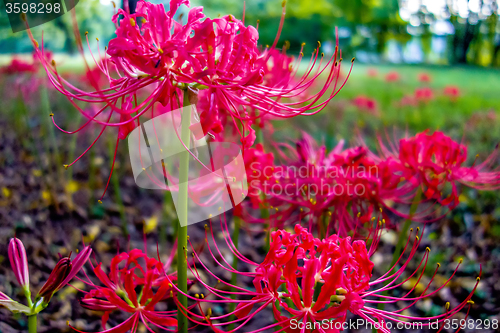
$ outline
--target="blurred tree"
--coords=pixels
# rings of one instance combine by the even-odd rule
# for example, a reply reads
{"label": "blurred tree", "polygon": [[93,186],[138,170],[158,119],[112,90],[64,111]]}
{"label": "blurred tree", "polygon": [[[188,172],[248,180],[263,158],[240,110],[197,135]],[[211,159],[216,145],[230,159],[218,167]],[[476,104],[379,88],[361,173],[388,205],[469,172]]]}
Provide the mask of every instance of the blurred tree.
{"label": "blurred tree", "polygon": [[[76,17],[81,32],[88,31],[90,36],[98,37],[106,42],[111,36],[114,30],[114,26],[110,19],[113,14],[113,8],[111,2],[106,0],[84,0],[79,2],[75,8]],[[73,24],[70,13],[64,15],[54,20],[31,29],[36,39],[41,40],[41,33],[44,32],[44,42],[53,52],[75,52],[76,48],[75,39],[73,31]],[[26,32],[13,33],[10,26],[3,2],[1,2],[0,7],[0,41],[0,53],[21,53],[32,52],[32,46]]]}

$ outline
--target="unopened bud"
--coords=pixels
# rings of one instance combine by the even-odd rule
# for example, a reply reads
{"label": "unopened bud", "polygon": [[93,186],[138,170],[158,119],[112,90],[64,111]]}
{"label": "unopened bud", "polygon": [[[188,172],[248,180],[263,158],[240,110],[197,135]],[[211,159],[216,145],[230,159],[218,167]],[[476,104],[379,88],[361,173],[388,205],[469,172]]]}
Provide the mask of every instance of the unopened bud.
{"label": "unopened bud", "polygon": [[58,291],[61,284],[66,278],[70,274],[72,266],[71,259],[66,257],[59,260],[55,267],[52,271],[47,280],[38,293],[36,297],[37,300],[43,297],[43,303],[48,304],[53,294]]}

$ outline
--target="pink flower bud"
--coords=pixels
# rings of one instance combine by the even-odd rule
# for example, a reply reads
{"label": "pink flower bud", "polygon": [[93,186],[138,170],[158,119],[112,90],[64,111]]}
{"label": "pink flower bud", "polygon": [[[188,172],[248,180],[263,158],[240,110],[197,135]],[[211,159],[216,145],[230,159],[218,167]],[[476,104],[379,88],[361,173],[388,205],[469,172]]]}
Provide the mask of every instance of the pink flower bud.
{"label": "pink flower bud", "polygon": [[16,238],[10,239],[8,250],[8,254],[12,269],[20,285],[24,288],[29,288],[29,272],[26,253],[25,249],[21,241]]}
{"label": "pink flower bud", "polygon": [[62,283],[70,273],[72,268],[72,264],[70,258],[65,258],[59,259],[59,261],[55,267],[52,271],[49,277],[46,282],[37,294],[36,299],[44,298],[44,303],[48,303],[53,295],[59,288]]}

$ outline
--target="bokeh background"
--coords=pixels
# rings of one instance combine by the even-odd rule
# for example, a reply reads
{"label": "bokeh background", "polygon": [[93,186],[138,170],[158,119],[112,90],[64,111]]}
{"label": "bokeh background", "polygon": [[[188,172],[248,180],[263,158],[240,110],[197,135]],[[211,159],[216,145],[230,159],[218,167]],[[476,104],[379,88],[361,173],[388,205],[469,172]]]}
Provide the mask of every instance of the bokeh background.
{"label": "bokeh background", "polygon": [[[289,45],[289,54],[297,54],[304,41],[306,55],[321,41],[323,52],[328,55],[334,51],[336,26],[344,59],[357,58],[347,85],[324,111],[313,117],[273,123],[273,132],[266,133],[266,140],[284,141],[299,137],[304,130],[331,149],[343,138],[353,146],[361,138],[376,150],[378,136],[389,142],[425,130],[439,130],[468,146],[469,165],[477,158],[482,161],[495,150],[500,140],[500,4],[497,0],[288,0],[284,29],[279,45]],[[49,114],[53,112],[60,127],[75,130],[83,120],[69,102],[49,85],[39,65],[33,60],[31,43],[25,32],[12,34],[3,2],[0,6],[0,207],[0,290],[23,299],[7,260],[7,241],[16,234],[27,246],[33,289],[40,287],[58,258],[85,242],[92,242],[97,261],[107,262],[120,249],[142,247],[145,233],[150,253],[155,253],[158,243],[165,257],[170,253],[176,216],[172,206],[165,203],[165,193],[139,189],[133,181],[126,144],[120,145],[109,190],[101,205],[97,201],[105,187],[110,170],[116,132],[105,136],[70,169],[62,166],[74,160],[89,146],[99,129],[94,126],[74,136],[64,135],[53,126]],[[436,262],[443,264],[438,281],[451,273],[459,260],[463,257],[464,263],[456,278],[440,293],[427,302],[418,303],[411,313],[428,315],[440,314],[446,301],[457,302],[465,297],[474,286],[480,264],[484,275],[474,297],[470,317],[476,319],[500,319],[500,202],[497,192],[480,192],[468,190],[463,193],[459,207],[442,219],[427,227],[422,253],[427,245],[432,248],[429,275],[424,277],[422,287],[429,280]],[[45,47],[51,51],[61,73],[70,80],[91,86],[76,44],[70,14],[32,30],[39,42],[43,30]],[[100,324],[99,314],[84,310],[78,304],[79,293],[67,287],[52,302],[41,318],[40,332],[68,332],[67,319],[81,330],[98,331]],[[81,33],[88,31],[91,41],[99,37],[101,48],[113,37],[114,27],[110,19],[113,12],[113,3],[107,0],[81,0],[75,11]],[[258,19],[261,45],[272,44],[281,14],[281,0],[250,0],[245,4],[245,23],[255,25]],[[241,18],[244,2],[237,0],[195,0],[191,5],[202,5],[209,16],[232,14]],[[264,236],[244,227],[240,251],[256,262],[262,259]],[[376,264],[376,274],[383,272],[397,242],[397,231],[387,231],[383,237],[381,247],[373,259]],[[23,316],[12,316],[0,308],[0,332],[19,332],[27,329]],[[203,243],[203,226],[190,228],[190,237]],[[262,313],[255,321],[268,321],[271,313]],[[223,310],[214,308],[214,314]]]}

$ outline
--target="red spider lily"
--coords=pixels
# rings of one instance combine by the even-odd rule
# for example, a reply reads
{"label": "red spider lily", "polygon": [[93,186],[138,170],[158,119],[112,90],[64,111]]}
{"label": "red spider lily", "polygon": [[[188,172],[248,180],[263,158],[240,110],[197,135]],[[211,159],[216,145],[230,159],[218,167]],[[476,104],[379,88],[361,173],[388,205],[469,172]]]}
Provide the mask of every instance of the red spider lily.
{"label": "red spider lily", "polygon": [[425,73],[420,73],[418,76],[418,81],[422,82],[423,83],[427,83],[431,82],[431,76],[429,74]]}
{"label": "red spider lily", "polygon": [[432,89],[427,87],[423,88],[417,88],[414,93],[416,101],[425,103],[430,101],[434,98],[434,94]]}
{"label": "red spider lily", "polygon": [[[489,167],[497,155],[497,151],[490,155],[484,162],[479,164],[474,163],[471,167],[463,166],[467,159],[467,147],[463,144],[457,143],[441,132],[435,132],[430,135],[428,130],[413,137],[400,140],[398,151],[391,151],[387,147],[382,147],[385,157],[396,158],[400,166],[398,173],[409,182],[419,185],[427,199],[433,199],[443,206],[447,206],[451,209],[457,206],[459,202],[459,192],[457,187],[458,183],[481,190],[492,190],[500,187],[500,175],[498,170],[490,171]],[[447,196],[443,193],[447,185],[451,186],[451,193]]]}
{"label": "red spider lily", "polygon": [[367,76],[372,77],[377,77],[378,75],[378,71],[374,68],[368,68],[367,71]]}
{"label": "red spider lily", "polygon": [[460,90],[458,87],[454,86],[446,86],[443,91],[444,95],[449,97],[451,101],[456,101],[457,98],[461,95]]}
{"label": "red spider lily", "polygon": [[38,100],[34,97],[42,82],[37,76],[39,66],[35,55],[33,55],[33,60],[30,62],[14,57],[8,65],[0,68],[0,74],[5,77],[6,83],[12,88],[5,90],[9,92],[5,97],[6,99],[10,99],[14,97],[20,97],[23,102],[28,102],[33,103]]}
{"label": "red spider lily", "polygon": [[[176,331],[166,327],[177,327],[177,321],[175,317],[176,311],[158,311],[154,308],[159,302],[168,299],[173,299],[176,292],[173,285],[177,278],[175,274],[167,275],[165,271],[169,266],[164,266],[159,260],[149,257],[141,250],[136,249],[128,252],[124,252],[117,255],[112,259],[109,274],[104,273],[101,262],[94,269],[94,273],[104,287],[96,285],[89,279],[85,282],[94,288],[81,299],[81,305],[87,309],[106,312],[102,320],[103,332],[136,332],[139,320],[152,332],[148,324],[152,324],[163,330]],[[132,314],[126,321],[111,329],[106,329],[106,324],[112,311],[122,311]],[[193,285],[190,280],[188,286]]]}
{"label": "red spider lily", "polygon": [[43,298],[44,303],[49,303],[50,300],[55,292],[56,292],[62,287],[61,284],[68,276],[71,273],[72,265],[70,258],[62,258],[56,265],[49,276],[49,277],[38,293],[36,299]]}
{"label": "red spider lily", "polygon": [[[83,126],[74,131],[64,131],[73,135],[92,121],[105,127],[116,127],[120,129],[119,138],[125,138],[135,126],[139,125],[141,116],[154,116],[154,106],[157,101],[173,110],[179,108],[182,102],[182,90],[204,90],[202,106],[202,123],[205,130],[218,132],[226,122],[232,121],[237,129],[237,121],[251,122],[265,115],[281,118],[287,118],[299,115],[312,115],[322,110],[344,85],[346,81],[339,83],[341,53],[337,47],[331,59],[325,59],[320,52],[320,42],[311,57],[310,65],[304,74],[295,77],[302,55],[298,57],[296,64],[292,67],[288,58],[278,56],[275,48],[283,25],[285,6],[283,1],[283,14],[274,44],[262,50],[257,45],[259,36],[257,29],[230,15],[214,19],[206,18],[201,7],[192,8],[188,15],[187,24],[175,21],[176,10],[183,4],[189,6],[188,0],[170,0],[170,10],[166,13],[163,6],[139,0],[135,14],[130,14],[120,9],[112,18],[117,27],[115,38],[111,40],[104,55],[95,56],[96,65],[109,80],[110,87],[86,93],[72,85],[60,76],[53,62],[44,61],[43,65],[51,82],[88,120]],[[325,80],[318,92],[296,101],[285,101],[300,96],[318,80],[322,75]],[[76,101],[97,104],[99,112],[90,116]],[[41,49],[29,31],[37,53],[44,55],[43,42]],[[254,116],[245,110],[250,107],[260,114]],[[240,133],[242,138],[248,135]]]}
{"label": "red spider lily", "polygon": [[[366,242],[361,240],[353,241],[350,237],[344,238],[335,235],[322,239],[316,238],[304,228],[296,224],[294,233],[281,230],[272,233],[269,252],[261,264],[257,264],[241,255],[228,238],[229,230],[222,216],[221,225],[228,246],[239,259],[249,265],[255,267],[255,271],[243,272],[237,271],[226,261],[215,241],[212,226],[206,226],[206,243],[212,257],[227,272],[236,273],[244,277],[253,277],[254,288],[250,289],[232,285],[210,271],[199,258],[199,254],[193,249],[194,262],[190,270],[207,291],[202,297],[189,295],[185,295],[200,304],[238,303],[238,307],[233,312],[213,317],[211,309],[205,310],[199,305],[199,313],[186,308],[186,313],[195,324],[202,326],[210,326],[214,332],[224,332],[223,328],[229,325],[236,325],[228,332],[240,332],[257,313],[271,305],[276,322],[251,332],[263,332],[275,329],[288,332],[320,332],[313,323],[320,323],[325,320],[333,322],[331,330],[323,330],[327,332],[338,332],[342,330],[348,312],[359,316],[378,328],[380,332],[390,332],[391,325],[387,325],[388,321],[396,322],[415,321],[427,326],[436,322],[441,323],[473,303],[470,300],[479,282],[479,277],[471,293],[461,302],[452,309],[447,304],[442,314],[429,317],[412,316],[407,312],[418,302],[434,296],[447,286],[458,270],[460,263],[449,278],[438,288],[431,288],[439,268],[439,264],[422,292],[416,293],[416,286],[422,283],[427,266],[430,251],[428,247],[414,272],[406,273],[409,264],[418,252],[422,234],[418,227],[415,238],[410,234],[402,253],[393,267],[389,271],[378,278],[374,278],[372,272],[374,265],[370,258],[377,247],[381,232],[378,228],[374,234],[371,245],[367,247]],[[206,270],[208,274],[217,279],[217,286],[211,286],[201,278],[200,269]],[[396,292],[394,297],[391,292],[404,285],[412,284],[412,288],[405,293]],[[383,310],[377,306],[381,304],[396,304],[397,310]],[[292,325],[294,320],[308,325],[305,330],[295,329]],[[213,239],[215,249],[211,249],[208,237]],[[238,299],[230,298],[235,295]]]}
{"label": "red spider lily", "polygon": [[385,80],[388,82],[396,82],[400,80],[400,75],[399,73],[395,71],[390,71],[392,72],[387,73],[385,77]]}
{"label": "red spider lily", "polygon": [[0,306],[4,306],[13,312],[22,312],[28,315],[33,315],[43,310],[48,304],[53,295],[59,290],[65,286],[76,276],[90,256],[92,249],[87,245],[72,261],[69,257],[60,259],[50,275],[48,279],[38,293],[33,304],[31,298],[31,294],[29,286],[29,273],[26,252],[22,243],[18,238],[12,238],[9,244],[8,253],[10,262],[16,278],[23,289],[26,296],[32,308],[23,305],[12,300],[1,292],[0,295]]}
{"label": "red spider lily", "polygon": [[376,100],[365,96],[360,95],[362,96],[357,96],[352,102],[359,110],[375,115],[379,115],[378,108],[378,104]]}
{"label": "red spider lily", "polygon": [[1,68],[0,69],[0,73],[7,75],[13,75],[23,73],[36,73],[38,69],[35,63],[31,63],[14,57],[9,64]]}

